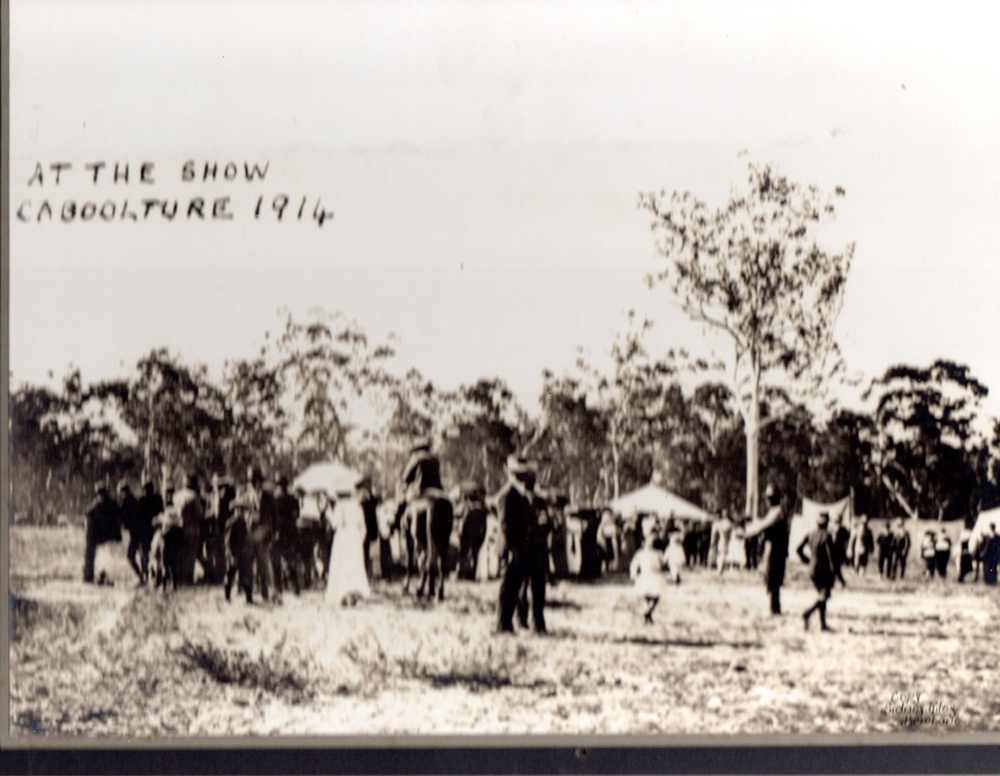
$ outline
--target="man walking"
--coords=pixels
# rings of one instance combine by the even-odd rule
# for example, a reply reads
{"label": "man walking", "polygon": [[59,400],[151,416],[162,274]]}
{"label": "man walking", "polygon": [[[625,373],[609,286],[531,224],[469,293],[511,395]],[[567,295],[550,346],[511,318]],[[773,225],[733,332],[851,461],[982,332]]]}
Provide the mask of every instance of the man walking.
{"label": "man walking", "polygon": [[508,481],[497,496],[498,515],[502,539],[505,544],[507,564],[499,591],[497,632],[511,634],[514,630],[513,622],[523,583],[530,579],[534,631],[540,633],[546,632],[544,616],[547,552],[538,546],[539,525],[534,491],[534,474],[528,463],[519,457],[512,455],[507,460]]}
{"label": "man walking", "polygon": [[765,490],[764,496],[769,509],[762,519],[753,523],[746,531],[747,536],[761,535],[764,543],[764,553],[765,583],[770,599],[770,611],[772,615],[781,615],[780,590],[784,580],[789,544],[789,521],[787,512],[783,507],[781,493],[773,483],[769,483]]}
{"label": "man walking", "polygon": [[118,487],[120,499],[119,508],[121,524],[129,533],[129,542],[126,553],[127,560],[137,575],[140,585],[145,584],[148,567],[148,550],[144,547],[142,531],[140,523],[139,503],[130,490],[127,480],[123,478],[119,483]]}
{"label": "man walking", "polygon": [[86,540],[83,576],[83,582],[92,584],[94,580],[97,547],[104,543],[122,541],[118,506],[111,497],[103,482],[97,482],[95,486],[96,496],[86,510]]}
{"label": "man walking", "polygon": [[[810,616],[818,610],[822,631],[830,631],[826,618],[826,608],[835,580],[839,579],[842,585],[846,585],[836,560],[834,546],[830,535],[827,530],[829,514],[825,512],[819,515],[816,528],[806,536],[797,548],[797,552],[801,560],[809,566],[809,576],[817,592],[817,598],[814,604],[803,613],[804,627],[808,631]],[[810,554],[804,553],[807,546]]]}

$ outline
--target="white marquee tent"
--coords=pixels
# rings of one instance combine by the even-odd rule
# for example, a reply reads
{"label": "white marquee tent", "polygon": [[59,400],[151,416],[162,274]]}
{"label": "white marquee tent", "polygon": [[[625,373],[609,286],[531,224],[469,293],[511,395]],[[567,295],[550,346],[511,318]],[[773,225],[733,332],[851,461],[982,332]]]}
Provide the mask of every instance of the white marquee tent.
{"label": "white marquee tent", "polygon": [[616,512],[623,515],[629,515],[635,512],[642,514],[654,514],[663,518],[671,517],[709,521],[713,519],[711,515],[702,509],[659,486],[650,483],[618,498],[609,505]]}

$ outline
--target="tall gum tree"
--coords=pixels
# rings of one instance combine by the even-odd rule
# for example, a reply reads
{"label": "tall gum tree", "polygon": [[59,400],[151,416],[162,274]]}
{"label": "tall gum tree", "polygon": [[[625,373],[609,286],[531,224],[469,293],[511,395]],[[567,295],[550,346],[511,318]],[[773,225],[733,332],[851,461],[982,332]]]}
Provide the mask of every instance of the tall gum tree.
{"label": "tall gum tree", "polygon": [[769,165],[749,164],[748,190],[732,192],[726,206],[714,210],[689,192],[640,194],[639,207],[653,215],[651,227],[656,237],[658,269],[646,277],[648,285],[666,284],[690,318],[728,336],[733,346],[730,380],[746,432],[746,510],[749,515],[758,515],[759,491],[760,436],[762,429],[782,416],[779,412],[762,417],[762,402],[775,390],[802,397],[821,392],[829,357],[837,352],[832,333],[841,307],[855,244],[849,243],[837,254],[820,247],[816,237],[820,226],[834,218],[833,196],[844,196],[839,186],[831,197],[814,186],[803,187],[780,175]]}

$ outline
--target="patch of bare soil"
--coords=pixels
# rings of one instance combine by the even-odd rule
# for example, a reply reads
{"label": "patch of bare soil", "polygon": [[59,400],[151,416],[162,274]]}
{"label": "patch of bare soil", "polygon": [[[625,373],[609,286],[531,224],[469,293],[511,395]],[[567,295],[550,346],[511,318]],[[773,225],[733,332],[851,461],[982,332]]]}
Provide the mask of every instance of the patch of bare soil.
{"label": "patch of bare soil", "polygon": [[225,602],[221,589],[196,587],[168,595],[136,588],[121,545],[103,549],[99,561],[114,586],[87,586],[77,581],[83,543],[79,530],[15,528],[12,534],[11,730],[14,735],[100,735],[130,738],[181,735],[498,734],[715,734],[892,732],[907,728],[907,714],[892,706],[893,693],[921,693],[922,702],[955,709],[956,716],[922,721],[922,732],[1000,731],[1000,706],[989,680],[1000,655],[995,631],[1000,605],[996,589],[914,580],[896,584],[848,575],[848,590],[836,589],[828,610],[835,633],[804,632],[800,614],[812,601],[812,593],[797,568],[783,594],[786,616],[769,617],[761,581],[752,573],[734,573],[723,578],[697,569],[668,589],[653,626],[643,624],[640,603],[627,584],[561,584],[549,590],[548,635],[493,635],[497,584],[450,583],[443,604],[421,604],[402,594],[399,585],[375,583],[373,598],[353,608],[330,607],[317,590],[285,598],[282,606]]}

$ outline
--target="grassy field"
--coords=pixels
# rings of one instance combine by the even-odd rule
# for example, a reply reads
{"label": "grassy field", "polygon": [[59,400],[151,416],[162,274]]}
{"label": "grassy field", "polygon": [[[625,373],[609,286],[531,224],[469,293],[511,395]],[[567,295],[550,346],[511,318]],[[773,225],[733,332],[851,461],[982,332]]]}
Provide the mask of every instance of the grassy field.
{"label": "grassy field", "polygon": [[444,603],[426,607],[402,595],[399,584],[374,584],[374,598],[351,610],[329,607],[317,591],[286,597],[283,606],[227,604],[220,588],[192,588],[168,596],[136,587],[121,544],[101,547],[97,563],[115,585],[97,587],[80,584],[84,538],[81,529],[12,527],[11,535],[11,733],[20,736],[44,734],[116,736],[410,734],[715,734],[895,732],[914,722],[899,693],[921,694],[923,732],[1000,731],[1000,700],[995,691],[1000,590],[914,579],[896,584],[848,575],[848,590],[836,589],[829,610],[834,633],[804,632],[799,614],[813,598],[796,560],[783,596],[786,616],[770,618],[759,576],[741,571],[722,578],[697,569],[668,589],[653,626],[644,625],[638,600],[626,583],[562,584],[550,589],[549,637],[492,635],[497,585],[453,582]]}

